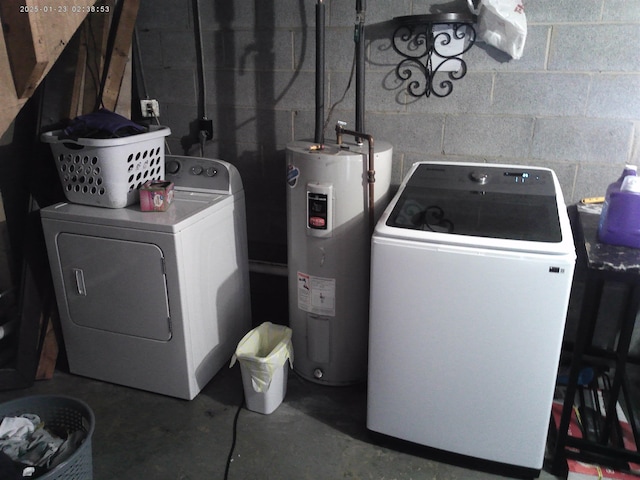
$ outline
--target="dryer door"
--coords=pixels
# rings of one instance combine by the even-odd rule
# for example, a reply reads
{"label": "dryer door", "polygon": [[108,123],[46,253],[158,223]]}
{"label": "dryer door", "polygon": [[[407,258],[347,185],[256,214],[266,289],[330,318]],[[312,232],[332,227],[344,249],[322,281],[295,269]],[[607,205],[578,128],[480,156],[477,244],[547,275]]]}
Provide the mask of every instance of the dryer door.
{"label": "dryer door", "polygon": [[67,233],[61,233],[58,237],[58,248],[64,282],[66,301],[71,321],[80,326],[154,340],[167,341],[171,338],[170,320],[163,254],[160,248],[153,244]]}

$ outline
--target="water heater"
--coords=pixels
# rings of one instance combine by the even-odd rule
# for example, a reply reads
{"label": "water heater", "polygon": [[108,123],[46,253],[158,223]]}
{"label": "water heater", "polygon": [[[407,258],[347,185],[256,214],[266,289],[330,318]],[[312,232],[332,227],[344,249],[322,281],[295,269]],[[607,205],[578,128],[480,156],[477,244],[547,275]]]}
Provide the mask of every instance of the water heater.
{"label": "water heater", "polygon": [[[294,368],[299,375],[314,382],[330,385],[347,385],[365,380],[367,373],[369,278],[371,229],[390,198],[392,147],[387,142],[375,141],[375,147],[353,143],[326,144],[320,149],[319,145],[305,141],[295,141],[287,146],[287,208],[289,321],[293,332]],[[371,175],[368,158],[372,151],[374,156],[375,180],[371,189]],[[375,205],[373,218],[370,214],[370,205]],[[368,199],[373,194],[373,203]]]}

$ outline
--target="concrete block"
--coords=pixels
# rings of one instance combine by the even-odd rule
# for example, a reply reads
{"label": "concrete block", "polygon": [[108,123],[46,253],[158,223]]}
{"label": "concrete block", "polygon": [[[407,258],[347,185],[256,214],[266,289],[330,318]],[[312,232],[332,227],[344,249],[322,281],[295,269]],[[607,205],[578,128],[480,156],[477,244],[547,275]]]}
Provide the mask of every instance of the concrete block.
{"label": "concrete block", "polygon": [[585,25],[556,25],[552,36],[549,59],[549,70],[566,71],[607,72],[627,72],[640,70],[640,57],[637,53],[640,49],[640,25],[598,25],[589,24]]}
{"label": "concrete block", "polygon": [[184,29],[189,28],[191,19],[191,4],[188,2],[177,2],[174,0],[155,0],[150,2],[141,2],[136,19],[136,26],[141,31],[149,29]]}
{"label": "concrete block", "polygon": [[[161,105],[161,114],[160,121],[162,125],[168,126],[171,130],[171,134],[170,138],[174,137],[180,140],[184,137],[190,136],[190,124],[198,119],[198,112],[196,107],[192,105],[186,105],[179,103],[165,103]],[[214,137],[218,137],[218,121],[214,117]],[[181,154],[182,148],[174,149],[171,151],[175,154]],[[214,110],[210,110],[211,114],[214,114]],[[197,137],[194,137],[194,141],[197,141]]]}
{"label": "concrete block", "polygon": [[444,115],[406,114],[369,114],[366,119],[367,130],[376,138],[383,139],[391,143],[394,147],[394,152],[412,152],[422,154],[441,154],[444,119]]}
{"label": "concrete block", "polygon": [[627,160],[628,150],[633,132],[633,122],[621,120],[617,121],[583,118],[566,118],[541,118],[537,120],[532,144],[531,157],[535,159],[566,160],[589,163],[617,163],[622,164]]}
{"label": "concrete block", "polygon": [[573,23],[596,22],[600,20],[600,14],[602,7],[602,0],[583,0],[579,1],[571,0],[530,0],[525,3],[525,12],[528,23]]}
{"label": "concrete block", "polygon": [[590,82],[590,76],[585,74],[511,73],[498,73],[496,76],[492,107],[493,113],[502,114],[536,115],[557,116],[574,116],[584,114]]}
{"label": "concrete block", "polygon": [[[312,110],[297,110],[292,112],[290,117],[292,124],[292,140],[304,140],[313,141],[315,133],[315,112]],[[335,124],[334,120],[333,126],[329,126],[325,134],[327,138],[335,139],[335,135],[332,129]]]}
{"label": "concrete block", "polygon": [[533,119],[528,117],[474,116],[458,116],[450,115],[446,120],[444,142],[444,153],[456,155],[472,155],[486,157],[489,162],[494,158],[505,157],[516,159],[522,159],[528,157],[529,143],[533,129]]}
{"label": "concrete block", "polygon": [[[353,29],[328,27],[327,26],[325,38],[325,71],[337,70],[350,72],[353,62],[355,45],[353,39]],[[316,65],[316,39],[314,29],[307,29],[301,30],[297,29],[293,32],[294,36],[294,56],[293,61],[296,69],[315,71]]]}
{"label": "concrete block", "polygon": [[288,110],[297,109],[313,109],[315,105],[315,93],[314,89],[315,81],[315,74],[310,72],[300,72],[297,77],[295,82],[291,83],[293,72],[283,72],[275,71],[273,72],[267,72],[255,77],[251,75],[258,82],[257,90],[258,106],[265,108],[269,107]]}
{"label": "concrete block", "polygon": [[161,111],[161,117],[163,114],[163,104],[170,103],[179,103],[190,106],[195,106],[197,101],[196,82],[196,68],[188,66],[183,68],[155,68],[145,67],[146,84],[150,95],[159,100]]}
{"label": "concrete block", "polygon": [[[253,71],[250,72],[238,70],[208,70],[206,74],[208,101],[215,105],[245,107],[257,106],[258,102],[258,87],[256,84],[257,77]],[[258,79],[266,82],[267,78],[271,78],[272,73],[267,73]]]}
{"label": "concrete block", "polygon": [[640,111],[640,74],[624,75],[611,74],[609,75],[603,74],[598,76],[594,76],[589,94],[589,99],[587,107],[587,116],[591,117],[604,118],[637,119]]}
{"label": "concrete block", "polygon": [[[315,6],[316,2],[302,2],[298,0],[281,0],[273,2],[254,2],[253,5],[260,6],[259,10],[256,10],[256,19],[262,18],[262,21],[258,20],[258,25],[263,24],[267,28],[273,27],[280,28],[288,28],[301,27],[306,21],[306,25],[315,26]],[[329,18],[326,12],[325,24],[328,25]]]}
{"label": "concrete block", "polygon": [[171,30],[161,31],[161,48],[156,48],[162,52],[162,64],[170,66],[174,68],[192,67],[196,65],[196,42],[192,31],[184,30],[179,31]]}
{"label": "concrete block", "polygon": [[[265,71],[274,70],[293,70],[292,52],[293,48],[293,36],[289,30],[276,30],[259,32],[244,30],[234,32],[228,32],[221,36],[223,43],[224,63],[215,62],[218,68],[234,68],[243,72],[257,70]],[[211,62],[215,61],[212,57]]]}
{"label": "concrete block", "polygon": [[577,168],[576,185],[576,190],[572,199],[574,203],[579,201],[581,198],[597,196],[604,196],[606,191],[607,186],[618,178],[624,166],[624,163],[612,163],[606,164],[579,164]]}
{"label": "concrete block", "polygon": [[142,59],[144,63],[145,69],[147,66],[154,67],[161,67],[163,64],[163,49],[157,47],[162,45],[162,30],[138,30],[138,38],[140,47],[143,57]]}
{"label": "concrete block", "polygon": [[608,0],[604,2],[603,9],[602,20],[605,22],[615,21],[622,22],[632,22],[636,23],[640,22],[640,3],[636,0]]}

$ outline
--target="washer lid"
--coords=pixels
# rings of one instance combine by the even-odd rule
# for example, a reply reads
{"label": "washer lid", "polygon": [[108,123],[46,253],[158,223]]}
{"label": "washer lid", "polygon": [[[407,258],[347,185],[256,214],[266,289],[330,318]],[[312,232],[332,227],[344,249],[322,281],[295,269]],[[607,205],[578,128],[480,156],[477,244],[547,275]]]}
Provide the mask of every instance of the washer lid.
{"label": "washer lid", "polygon": [[[507,166],[484,164],[449,164],[424,162],[414,165],[391,205],[381,220],[387,228],[408,230],[405,237],[416,237],[410,231],[433,233],[449,237],[445,242],[469,243],[451,236],[464,236],[517,241],[551,243],[561,243],[564,238],[558,209],[565,208],[556,178],[551,170],[537,167]],[[396,231],[395,235],[403,235]]]}

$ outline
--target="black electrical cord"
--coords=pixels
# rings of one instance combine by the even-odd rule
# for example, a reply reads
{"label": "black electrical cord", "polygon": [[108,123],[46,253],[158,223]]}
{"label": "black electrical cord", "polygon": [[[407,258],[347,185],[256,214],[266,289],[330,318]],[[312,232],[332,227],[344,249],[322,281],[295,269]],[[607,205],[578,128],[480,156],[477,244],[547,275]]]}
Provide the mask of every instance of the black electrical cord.
{"label": "black electrical cord", "polygon": [[237,436],[237,427],[239,415],[244,405],[244,391],[243,391],[241,400],[236,412],[233,423],[233,429],[232,442],[225,467],[224,480],[228,480],[228,476],[233,455],[235,448]]}

